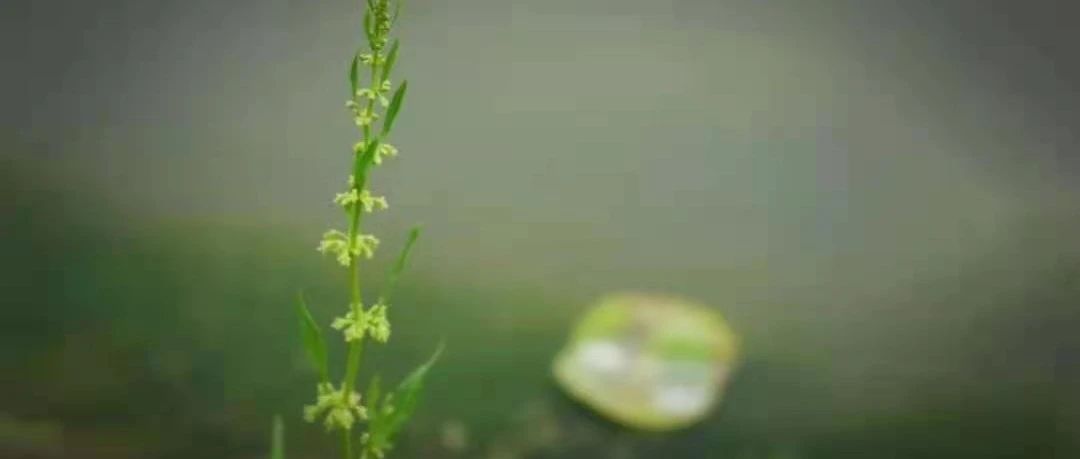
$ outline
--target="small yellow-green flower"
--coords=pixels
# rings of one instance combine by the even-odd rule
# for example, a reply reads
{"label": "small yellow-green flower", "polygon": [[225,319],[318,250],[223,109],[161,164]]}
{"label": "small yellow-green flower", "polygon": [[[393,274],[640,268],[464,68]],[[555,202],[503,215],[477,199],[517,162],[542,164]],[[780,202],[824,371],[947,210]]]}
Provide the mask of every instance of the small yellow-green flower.
{"label": "small yellow-green flower", "polygon": [[366,234],[361,234],[356,237],[353,252],[354,250],[354,255],[358,256],[362,255],[366,258],[370,259],[374,256],[374,252],[378,247],[380,242],[374,235]]}
{"label": "small yellow-green flower", "polygon": [[379,118],[379,115],[370,110],[365,109],[356,115],[354,119],[355,124],[359,127],[365,127],[370,126],[373,122]]}
{"label": "small yellow-green flower", "polygon": [[343,266],[349,266],[352,256],[347,235],[341,231],[335,230],[328,230],[323,236],[317,248],[320,253],[327,254],[331,254],[335,255],[338,262]]}
{"label": "small yellow-green flower", "polygon": [[365,318],[366,314],[362,313],[359,319],[354,312],[350,311],[343,317],[338,317],[332,322],[331,327],[335,329],[343,332],[346,342],[362,340],[366,333],[366,329]]}
{"label": "small yellow-green flower", "polygon": [[325,233],[317,248],[320,253],[327,254],[334,254],[337,261],[343,266],[348,267],[355,257],[362,256],[369,259],[373,257],[375,251],[379,245],[379,241],[375,236],[367,234],[361,234],[356,237],[350,245],[347,234],[337,230],[330,230]]}
{"label": "small yellow-green flower", "polygon": [[[379,101],[380,105],[384,107],[389,106],[389,99],[385,95],[383,89],[362,88],[357,91],[356,95],[358,99],[366,98]],[[383,82],[387,84],[390,82]]]}
{"label": "small yellow-green flower", "polygon": [[387,308],[385,304],[379,303],[366,310],[359,308],[359,316],[353,311],[348,312],[345,316],[336,318],[331,324],[332,328],[343,332],[346,342],[361,340],[366,336],[370,336],[374,340],[381,343],[387,342],[390,335],[390,324],[387,318]]}
{"label": "small yellow-green flower", "polygon": [[360,203],[365,212],[370,213],[379,210],[384,210],[388,208],[388,203],[385,197],[372,195],[368,189],[358,192],[354,188],[345,192],[335,194],[334,203],[340,205],[348,211],[357,203]]}
{"label": "small yellow-green flower", "polygon": [[344,390],[335,389],[331,383],[320,383],[317,387],[317,396],[315,405],[308,405],[304,407],[304,419],[308,422],[314,422],[321,416],[325,416],[323,422],[327,430],[341,429],[346,431],[350,430],[356,421],[367,419],[367,410],[360,404],[361,398],[360,394],[354,391],[345,396]]}
{"label": "small yellow-green flower", "polygon": [[390,336],[390,324],[387,317],[387,306],[380,302],[367,311],[366,316],[368,316],[367,323],[367,328],[373,340],[383,343],[387,342]]}
{"label": "small yellow-green flower", "polygon": [[388,143],[382,143],[377,146],[376,154],[373,159],[373,164],[380,165],[385,157],[393,157],[397,156],[399,152],[397,148],[392,145]]}

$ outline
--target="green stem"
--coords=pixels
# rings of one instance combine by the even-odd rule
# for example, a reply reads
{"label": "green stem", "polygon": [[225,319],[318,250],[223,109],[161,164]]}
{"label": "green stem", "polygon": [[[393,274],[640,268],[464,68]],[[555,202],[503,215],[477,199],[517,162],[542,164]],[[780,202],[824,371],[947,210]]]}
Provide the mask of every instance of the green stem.
{"label": "green stem", "polygon": [[[350,394],[355,386],[355,382],[358,375],[363,348],[363,337],[350,343],[346,366],[346,373],[343,387],[346,394]],[[363,314],[362,297],[359,268],[359,257],[354,257],[350,265],[351,310],[357,319]],[[359,233],[363,206],[358,203],[353,205],[349,233],[349,240],[354,243]],[[378,63],[377,55],[371,66],[371,87],[372,91],[377,89],[376,83]],[[363,143],[373,142],[370,125],[363,126]],[[369,98],[366,110],[370,114],[374,107],[374,98]],[[363,177],[354,177],[356,183],[360,184],[364,183]]]}
{"label": "green stem", "polygon": [[[360,367],[363,351],[363,337],[349,343],[346,365],[346,373],[342,385],[344,397],[349,397],[355,386]],[[350,300],[350,309],[357,321],[363,313],[361,281],[359,266],[360,261],[358,256],[352,259],[349,268]],[[350,213],[349,242],[354,245],[360,233],[363,210],[363,206],[359,203],[355,203]],[[351,429],[343,431],[343,453],[345,459],[353,459],[351,435]],[[378,64],[377,51],[371,67],[371,91],[378,90],[377,74]],[[366,144],[373,141],[370,124],[363,126],[362,141]],[[369,98],[366,109],[366,114],[371,114],[374,108],[374,98]],[[358,187],[362,189],[364,177],[354,177]],[[353,161],[362,161],[363,157],[356,157]],[[362,155],[362,150],[353,154]],[[357,192],[363,191],[358,188]]]}
{"label": "green stem", "polygon": [[353,455],[352,453],[352,449],[351,430],[342,430],[343,451],[343,455],[344,459],[352,459]]}

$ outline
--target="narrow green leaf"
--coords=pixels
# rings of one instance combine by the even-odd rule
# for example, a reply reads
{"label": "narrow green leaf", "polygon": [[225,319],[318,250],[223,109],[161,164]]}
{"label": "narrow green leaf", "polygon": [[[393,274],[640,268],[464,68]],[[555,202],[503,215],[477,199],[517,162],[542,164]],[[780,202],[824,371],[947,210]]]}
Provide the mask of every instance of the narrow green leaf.
{"label": "narrow green leaf", "polygon": [[411,229],[407,240],[394,265],[387,275],[387,279],[384,285],[381,297],[384,303],[389,303],[399,278],[406,266],[411,252],[417,240],[421,233],[420,227],[416,226]]}
{"label": "narrow green leaf", "polygon": [[395,39],[392,44],[386,58],[386,61],[383,68],[380,82],[388,80],[396,62],[399,44],[399,40]]}
{"label": "narrow green leaf", "polygon": [[285,459],[284,423],[280,415],[275,415],[273,419],[270,459]]}
{"label": "narrow green leaf", "polygon": [[299,303],[297,309],[301,335],[306,352],[310,362],[314,366],[318,369],[321,378],[324,382],[329,381],[329,377],[327,359],[327,349],[320,329],[313,318],[307,306],[302,291],[298,296]]}
{"label": "narrow green leaf", "polygon": [[369,423],[376,423],[380,414],[378,408],[379,397],[381,396],[381,379],[379,374],[375,374],[370,381],[363,401],[365,405],[369,407]]}
{"label": "narrow green leaf", "polygon": [[350,99],[355,99],[358,88],[358,81],[359,52],[354,53],[351,63],[349,74],[350,87],[351,87]]}
{"label": "narrow green leaf", "polygon": [[398,0],[396,3],[395,7],[395,11],[391,19],[391,25],[394,25],[400,15],[401,9],[404,2],[404,0]]}
{"label": "narrow green leaf", "polygon": [[364,21],[364,26],[365,34],[369,42],[369,43],[374,41],[374,30],[375,26],[374,19],[372,15],[373,8],[371,8],[369,1],[369,8],[365,9],[363,23]]}
{"label": "narrow green leaf", "polygon": [[393,438],[400,430],[403,425],[413,414],[421,399],[421,393],[428,372],[441,355],[445,346],[440,343],[433,355],[424,363],[412,371],[398,386],[393,393],[395,404],[392,414],[386,425],[386,440],[388,444],[392,442]]}
{"label": "narrow green leaf", "polygon": [[403,101],[408,87],[407,81],[403,81],[401,85],[396,89],[386,113],[386,117],[382,127],[382,136],[385,137],[390,133]]}
{"label": "narrow green leaf", "polygon": [[383,396],[380,404],[376,405],[369,402],[369,408],[378,407],[378,416],[370,419],[368,426],[369,439],[365,445],[365,449],[374,453],[384,452],[390,449],[395,435],[400,431],[404,424],[412,415],[418,405],[425,378],[430,369],[442,353],[444,345],[441,343],[429,360],[412,371],[398,386],[394,391]]}
{"label": "narrow green leaf", "polygon": [[373,163],[376,152],[381,142],[378,137],[373,137],[366,147],[354,160],[353,177],[354,175],[354,188],[359,191],[365,188],[367,176],[367,172]]}

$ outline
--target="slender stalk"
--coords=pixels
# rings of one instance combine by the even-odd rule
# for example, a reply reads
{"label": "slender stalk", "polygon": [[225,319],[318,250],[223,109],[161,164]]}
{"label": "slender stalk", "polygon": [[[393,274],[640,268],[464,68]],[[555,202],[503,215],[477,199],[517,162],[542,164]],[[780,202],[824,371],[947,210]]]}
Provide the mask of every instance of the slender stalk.
{"label": "slender stalk", "polygon": [[[346,366],[346,374],[343,383],[345,394],[351,393],[358,375],[363,349],[363,337],[350,342]],[[363,314],[362,295],[359,268],[359,257],[354,257],[351,262],[350,269],[351,310],[356,318]],[[361,217],[364,209],[359,204],[353,206],[350,217],[349,241],[354,241],[358,237],[361,225]],[[371,68],[371,91],[378,89],[376,85],[381,83],[377,82],[378,59],[374,58]],[[367,145],[374,140],[371,135],[371,128],[369,124],[363,126],[363,144]],[[374,108],[374,98],[369,98],[367,103],[366,112],[371,113]],[[360,177],[354,177],[357,183],[365,181]],[[363,158],[354,158],[359,162]],[[355,155],[363,155],[360,151]]]}
{"label": "slender stalk", "polygon": [[[342,385],[344,394],[351,394],[355,386],[362,359],[364,336],[349,343],[346,365],[346,372]],[[363,314],[362,293],[362,287],[359,266],[361,257],[352,257],[349,269],[350,301],[350,309],[354,317],[359,317]],[[352,206],[348,236],[350,241],[355,241],[360,232],[363,212],[363,206],[359,204]],[[353,459],[351,429],[343,431],[343,459]],[[370,89],[373,91],[377,89],[378,62],[377,53],[371,67]],[[373,141],[370,124],[362,126],[362,141],[365,146]],[[374,106],[374,98],[369,98],[365,112],[372,113]],[[364,161],[362,149],[354,153],[354,161]],[[363,177],[354,177],[356,183],[364,183]],[[357,98],[354,93],[353,99]]]}
{"label": "slender stalk", "polygon": [[343,459],[352,459],[353,455],[352,451],[352,447],[351,430],[342,430],[342,438],[343,444],[342,448],[343,452]]}
{"label": "slender stalk", "polygon": [[[350,302],[347,315],[334,319],[330,327],[342,332],[347,343],[345,370],[339,390],[324,377],[317,387],[316,404],[304,406],[304,418],[312,423],[322,417],[327,430],[341,430],[342,454],[345,459],[366,458],[383,456],[392,446],[393,438],[413,411],[424,377],[437,355],[413,371],[391,392],[380,398],[378,389],[369,388],[364,401],[356,390],[363,354],[368,336],[377,343],[386,343],[390,336],[390,324],[387,318],[387,307],[393,289],[419,233],[419,229],[413,229],[376,302],[366,308],[363,302],[363,285],[360,267],[361,259],[372,257],[379,241],[374,236],[362,234],[363,213],[388,208],[385,197],[373,196],[367,187],[369,171],[387,157],[397,155],[397,148],[383,142],[389,135],[408,88],[404,80],[388,100],[390,73],[396,60],[398,44],[395,40],[384,57],[392,25],[400,6],[398,2],[391,13],[391,0],[368,0],[364,23],[370,53],[355,53],[349,71],[350,88],[353,92],[346,105],[351,110],[361,138],[353,149],[353,164],[349,189],[335,196],[334,202],[347,210],[348,231],[328,230],[318,245],[318,252],[335,255],[338,262],[347,269]],[[301,298],[299,316],[308,356],[324,375],[328,374],[325,347],[321,332]],[[353,449],[353,427],[364,421],[367,430],[359,448]],[[359,71],[361,63],[370,69],[369,86],[359,89]],[[377,115],[377,102],[386,109]]]}

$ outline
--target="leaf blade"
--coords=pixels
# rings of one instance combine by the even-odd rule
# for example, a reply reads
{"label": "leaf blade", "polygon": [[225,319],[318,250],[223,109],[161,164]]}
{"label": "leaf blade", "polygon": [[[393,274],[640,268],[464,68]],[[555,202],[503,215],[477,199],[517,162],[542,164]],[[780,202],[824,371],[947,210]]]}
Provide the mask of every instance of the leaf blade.
{"label": "leaf blade", "polygon": [[353,54],[353,56],[350,67],[349,76],[350,88],[351,86],[350,100],[355,100],[359,82],[359,73],[358,69],[359,65],[359,52]]}
{"label": "leaf blade", "polygon": [[362,191],[366,185],[367,173],[374,161],[374,158],[381,141],[379,137],[373,137],[368,143],[365,148],[356,155],[353,172],[354,180],[354,188],[358,191]]}
{"label": "leaf blade", "polygon": [[370,381],[364,398],[364,402],[369,408],[368,412],[369,418],[369,423],[376,424],[379,419],[378,401],[381,396],[381,378],[379,374],[375,374]]}
{"label": "leaf blade", "polygon": [[368,426],[369,439],[364,448],[377,456],[391,448],[394,438],[414,412],[420,401],[420,393],[427,373],[443,352],[444,344],[440,343],[433,355],[425,362],[416,368],[392,391],[383,396],[380,405],[368,404],[379,412],[378,417],[372,418]]}
{"label": "leaf blade", "polygon": [[408,419],[412,416],[420,402],[421,394],[427,374],[440,357],[444,349],[444,344],[440,342],[435,351],[428,360],[419,366],[406,376],[394,391],[394,395],[397,402],[387,426],[387,443],[391,442],[393,438],[400,430]]}
{"label": "leaf blade", "polygon": [[388,52],[381,76],[380,82],[388,80],[396,63],[399,45],[399,40],[395,38]]}
{"label": "leaf blade", "polygon": [[325,382],[329,382],[329,375],[327,359],[327,348],[320,329],[315,321],[308,308],[302,292],[298,294],[298,301],[297,312],[302,340],[307,355],[310,363],[319,370],[321,379]]}
{"label": "leaf blade", "polygon": [[407,265],[408,259],[417,240],[421,234],[421,228],[415,225],[410,231],[407,240],[394,265],[388,273],[383,292],[380,296],[383,301],[387,303],[389,302],[396,287],[397,281]]}
{"label": "leaf blade", "polygon": [[392,98],[389,106],[387,110],[385,120],[382,126],[382,136],[384,137],[388,136],[391,131],[404,99],[408,86],[408,80],[402,82],[402,83],[395,92]]}
{"label": "leaf blade", "polygon": [[395,10],[391,20],[391,25],[396,24],[397,20],[400,15],[402,7],[404,0],[398,0],[395,6]]}
{"label": "leaf blade", "polygon": [[363,21],[364,29],[366,37],[369,43],[373,43],[374,41],[375,26],[374,19],[372,15],[373,8],[369,2],[369,7],[365,9]]}

